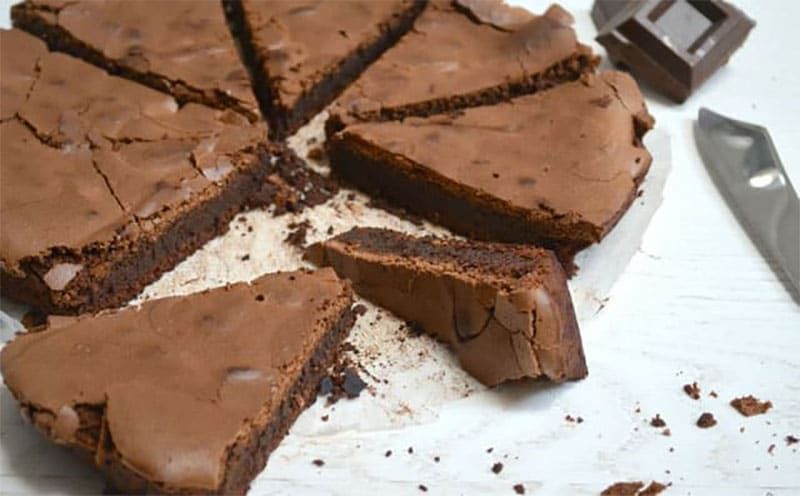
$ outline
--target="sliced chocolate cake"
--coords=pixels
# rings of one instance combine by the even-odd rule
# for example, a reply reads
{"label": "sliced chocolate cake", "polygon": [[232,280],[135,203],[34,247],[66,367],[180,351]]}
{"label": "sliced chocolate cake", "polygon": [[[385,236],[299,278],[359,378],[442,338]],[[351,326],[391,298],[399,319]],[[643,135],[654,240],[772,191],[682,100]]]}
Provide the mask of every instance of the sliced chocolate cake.
{"label": "sliced chocolate cake", "polygon": [[285,0],[275,1],[239,0],[224,0],[226,12],[240,43],[256,84],[256,94],[273,133],[277,135],[290,134],[330,103],[371,63],[408,31],[425,4],[425,0]]}
{"label": "sliced chocolate cake", "polygon": [[220,109],[231,109],[245,116],[251,121],[259,121],[259,110],[248,73],[238,54],[236,44],[227,25],[223,9],[219,1],[171,0],[128,1],[124,0],[90,1],[45,0],[26,0],[12,7],[11,14],[14,25],[43,39],[52,50],[63,51],[96,65],[113,74],[133,80],[172,95],[181,105],[192,101]]}
{"label": "sliced chocolate cake", "polygon": [[390,310],[403,319],[415,322],[432,335],[452,346],[464,369],[484,384],[491,386],[509,380],[527,377],[544,377],[557,382],[586,377],[587,371],[581,340],[564,272],[554,255],[549,251],[527,246],[452,240],[430,237],[417,238],[386,229],[357,228],[309,248],[308,258],[321,265],[333,267],[341,277],[350,279],[359,295]]}
{"label": "sliced chocolate cake", "polygon": [[635,81],[622,72],[607,72],[597,75],[584,75],[580,80],[496,105],[469,109],[456,113],[400,121],[354,123],[329,138],[327,146],[333,174],[371,195],[382,198],[463,235],[482,240],[536,244],[555,251],[568,269],[576,252],[603,238],[628,208],[648,170],[652,158],[642,143],[643,136],[653,123]]}
{"label": "sliced chocolate cake", "polygon": [[0,31],[0,116],[0,220],[0,281],[3,295],[37,307],[49,313],[72,314],[119,306],[212,238],[226,231],[231,218],[247,206],[284,203],[291,195],[284,181],[276,178],[280,169],[302,170],[297,159],[283,147],[265,142],[265,126],[252,124],[236,112],[191,103],[181,106],[170,96],[128,80],[111,76],[94,66],[64,54],[51,52],[39,39],[17,29]]}
{"label": "sliced chocolate cake", "polygon": [[491,104],[576,79],[583,73],[592,71],[598,62],[588,47],[579,43],[571,26],[572,17],[555,4],[543,15],[537,16],[521,8],[510,7],[500,0],[468,1],[431,1],[415,23],[413,29],[389,50],[346,90],[331,108],[332,114],[327,126],[330,132],[353,120],[379,120],[400,119],[410,116],[424,116],[464,108]]}
{"label": "sliced chocolate cake", "polygon": [[53,442],[70,447],[99,468],[115,490],[126,493],[243,494],[302,410],[314,401],[318,385],[354,321],[351,288],[329,268],[318,271],[271,274],[255,280],[192,295],[149,301],[140,306],[86,317],[53,319],[48,329],[19,336],[3,348],[0,363],[4,381],[19,402],[24,416]]}

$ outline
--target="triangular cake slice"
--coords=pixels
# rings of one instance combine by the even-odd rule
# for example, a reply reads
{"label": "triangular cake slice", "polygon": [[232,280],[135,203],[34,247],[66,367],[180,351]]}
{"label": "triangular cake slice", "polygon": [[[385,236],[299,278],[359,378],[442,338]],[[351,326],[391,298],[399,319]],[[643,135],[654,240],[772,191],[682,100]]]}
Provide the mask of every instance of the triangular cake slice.
{"label": "triangular cake slice", "polygon": [[623,72],[607,72],[597,75],[585,75],[579,80],[493,106],[477,107],[453,114],[396,121],[355,123],[330,137],[327,145],[333,173],[373,196],[378,196],[465,236],[483,240],[535,244],[555,251],[568,268],[576,251],[603,239],[633,201],[652,160],[641,139],[653,123],[635,81]]}
{"label": "triangular cake slice", "polygon": [[593,71],[598,61],[589,48],[577,41],[570,14],[555,4],[542,15],[535,15],[521,8],[508,6],[500,0],[438,0],[430,2],[416,21],[412,30],[365,71],[341,96],[331,108],[331,117],[327,124],[329,132],[352,120],[392,120],[415,116],[426,116],[474,106],[487,105],[577,79],[581,74]]}
{"label": "triangular cake slice", "polygon": [[527,377],[543,377],[558,382],[586,377],[587,371],[580,335],[563,269],[550,251],[528,246],[476,242],[430,237],[417,238],[390,230],[373,228],[356,228],[310,248],[308,256],[313,262],[333,267],[340,276],[351,280],[357,293],[367,299],[390,310],[403,319],[415,322],[432,335],[451,345],[464,369],[484,384],[491,386],[505,381]]}
{"label": "triangular cake slice", "polygon": [[223,110],[233,110],[245,116],[252,122],[259,120],[258,106],[247,70],[240,57],[234,40],[227,25],[223,8],[219,1],[169,0],[151,0],[140,2],[117,0],[102,1],[26,0],[12,7],[11,14],[15,27],[28,31],[46,41],[51,50],[66,52],[98,66],[113,74],[130,79],[171,95],[180,103],[200,103]]}
{"label": "triangular cake slice", "polygon": [[197,294],[149,301],[140,306],[87,317],[54,319],[48,329],[21,335],[5,346],[0,357],[4,382],[20,403],[23,415],[54,442],[76,449],[104,472],[115,489],[125,492],[154,492],[192,494],[243,494],[301,411],[314,400],[319,382],[353,323],[351,288],[330,269],[266,275],[250,283],[241,283]]}
{"label": "triangular cake slice", "polygon": [[256,84],[256,94],[273,133],[280,135],[290,134],[330,103],[371,63],[408,31],[424,6],[425,0],[338,0],[290,1],[224,0],[229,19],[240,43]]}

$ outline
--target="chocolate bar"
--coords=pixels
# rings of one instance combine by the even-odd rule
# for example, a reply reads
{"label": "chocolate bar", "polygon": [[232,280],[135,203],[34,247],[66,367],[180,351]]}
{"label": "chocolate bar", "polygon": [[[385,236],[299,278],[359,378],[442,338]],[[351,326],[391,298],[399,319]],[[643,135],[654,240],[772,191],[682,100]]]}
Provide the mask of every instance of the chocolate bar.
{"label": "chocolate bar", "polygon": [[606,48],[609,58],[616,64],[628,69],[638,78],[673,100],[681,103],[719,68],[726,63],[732,54],[743,44],[755,22],[731,4],[718,0],[638,0],[634,1],[596,0],[591,14],[599,33],[596,40]]}

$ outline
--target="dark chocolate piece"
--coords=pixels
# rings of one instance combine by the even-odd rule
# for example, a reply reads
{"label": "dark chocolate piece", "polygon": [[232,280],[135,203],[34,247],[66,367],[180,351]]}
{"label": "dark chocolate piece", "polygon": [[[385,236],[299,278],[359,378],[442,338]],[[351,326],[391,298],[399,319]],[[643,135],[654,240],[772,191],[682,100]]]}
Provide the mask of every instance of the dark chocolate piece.
{"label": "dark chocolate piece", "polygon": [[652,160],[640,140],[653,123],[634,80],[622,72],[606,72],[497,105],[468,109],[457,114],[383,122],[358,122],[331,136],[326,144],[333,173],[373,196],[377,196],[461,234],[483,240],[536,244],[555,251],[568,267],[575,252],[603,238],[631,204]]}
{"label": "dark chocolate piece", "polygon": [[408,31],[425,4],[425,0],[269,1],[241,0],[224,0],[225,9],[235,34],[240,41],[244,57],[252,73],[260,106],[270,125],[270,131],[274,137],[281,137],[292,133],[325,107],[371,63]]}
{"label": "dark chocolate piece", "polygon": [[282,180],[276,179],[276,170],[298,161],[282,147],[264,142],[265,127],[250,124],[244,117],[230,110],[223,111],[197,104],[179,105],[172,97],[125,79],[111,76],[96,67],[61,53],[49,52],[41,41],[17,29],[0,31],[0,89],[2,93],[0,154],[0,279],[3,295],[52,313],[81,313],[122,305],[210,239],[226,231],[230,219],[247,205],[280,203],[292,196]]}
{"label": "dark chocolate piece", "polygon": [[125,493],[244,494],[301,411],[314,401],[317,385],[353,323],[351,289],[329,269],[319,271],[271,274],[252,281],[187,296],[151,300],[138,307],[93,316],[55,319],[48,330],[21,335],[3,348],[0,362],[4,381],[19,402],[24,416],[55,443],[73,448],[103,471],[115,489]]}
{"label": "dark chocolate piece", "polygon": [[629,69],[635,76],[677,102],[684,102],[691,93],[719,69],[744,42],[755,23],[741,11],[729,3],[719,0],[596,0],[592,10],[592,17],[599,32],[596,40],[605,47],[611,60],[615,63]]}
{"label": "dark chocolate piece", "polygon": [[598,61],[589,48],[576,41],[569,14],[555,4],[541,17],[497,0],[460,0],[456,2],[435,1],[430,3],[416,21],[412,30],[382,56],[337,99],[327,126],[330,133],[352,119],[369,120],[390,120],[444,113],[464,108],[490,104],[551,87],[565,81],[576,80],[581,74],[593,71]]}
{"label": "dark chocolate piece", "polygon": [[254,122],[259,119],[258,107],[247,70],[241,61],[234,41],[227,26],[222,6],[216,1],[174,0],[151,0],[140,2],[120,0],[103,1],[27,0],[12,7],[11,15],[15,26],[42,38],[52,50],[63,51],[96,65],[115,75],[131,79],[171,95],[181,104],[189,102],[202,103],[215,108],[235,110]]}
{"label": "dark chocolate piece", "polygon": [[556,382],[583,378],[587,372],[581,340],[563,270],[551,252],[533,247],[441,239],[431,237],[417,238],[390,230],[370,228],[357,228],[309,248],[308,257],[319,264],[332,266],[340,276],[350,279],[359,295],[390,310],[403,319],[415,321],[429,333],[452,346],[464,369],[489,387],[508,380],[526,377],[546,377]]}

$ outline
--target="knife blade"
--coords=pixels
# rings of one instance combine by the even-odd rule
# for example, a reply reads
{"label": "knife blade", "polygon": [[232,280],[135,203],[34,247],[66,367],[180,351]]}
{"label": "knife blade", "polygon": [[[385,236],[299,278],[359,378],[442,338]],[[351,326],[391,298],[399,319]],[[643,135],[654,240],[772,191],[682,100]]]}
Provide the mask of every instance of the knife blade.
{"label": "knife blade", "polygon": [[800,304],[800,201],[787,175],[768,132],[764,127],[728,118],[705,108],[700,108],[694,131],[695,141],[706,168],[718,188],[747,233],[773,268],[786,276],[781,279],[796,301]]}

